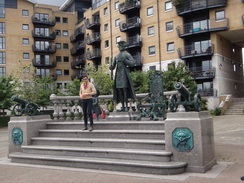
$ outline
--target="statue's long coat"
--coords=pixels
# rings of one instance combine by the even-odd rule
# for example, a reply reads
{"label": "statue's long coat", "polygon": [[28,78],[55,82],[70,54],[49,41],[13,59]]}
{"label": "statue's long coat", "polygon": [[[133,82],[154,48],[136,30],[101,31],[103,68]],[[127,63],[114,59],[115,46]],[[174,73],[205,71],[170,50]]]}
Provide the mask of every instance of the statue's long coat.
{"label": "statue's long coat", "polygon": [[[110,67],[113,70],[117,65],[114,82],[113,98],[116,102],[120,102],[120,99],[117,88],[124,88],[124,87],[128,88],[128,99],[135,99],[135,94],[133,85],[132,80],[129,73],[127,66],[134,66],[135,64],[135,62],[132,56],[126,51],[122,51],[115,57],[113,62]],[[118,72],[124,71],[124,75],[122,80],[120,77],[119,79],[118,74]]]}

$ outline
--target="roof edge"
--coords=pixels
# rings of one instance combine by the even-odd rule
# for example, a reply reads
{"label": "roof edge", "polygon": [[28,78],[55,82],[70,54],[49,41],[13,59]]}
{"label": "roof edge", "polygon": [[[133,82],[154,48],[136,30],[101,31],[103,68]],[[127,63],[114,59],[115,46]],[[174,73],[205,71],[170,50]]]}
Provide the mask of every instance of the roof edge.
{"label": "roof edge", "polygon": [[63,4],[59,9],[59,10],[63,10],[68,6],[73,3],[74,0],[66,0]]}
{"label": "roof edge", "polygon": [[25,0],[28,2],[35,4],[36,4],[38,3],[32,0]]}

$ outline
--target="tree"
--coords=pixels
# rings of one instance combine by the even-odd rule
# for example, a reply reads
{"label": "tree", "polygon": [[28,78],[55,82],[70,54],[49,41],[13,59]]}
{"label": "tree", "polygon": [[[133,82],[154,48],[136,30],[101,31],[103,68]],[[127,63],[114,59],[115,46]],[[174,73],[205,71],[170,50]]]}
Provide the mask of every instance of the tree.
{"label": "tree", "polygon": [[3,116],[4,114],[4,110],[6,109],[10,109],[10,108],[13,104],[13,100],[12,102],[11,98],[14,94],[14,90],[16,86],[15,83],[15,79],[11,76],[6,76],[8,77],[4,77],[0,78],[0,108],[3,112]]}
{"label": "tree", "polygon": [[62,93],[62,95],[73,96],[79,96],[79,93],[81,81],[78,79],[74,79],[72,82],[72,83],[67,84],[65,91],[65,94]]}
{"label": "tree", "polygon": [[170,91],[175,90],[174,85],[177,83],[175,82],[180,82],[185,85],[185,87],[189,89],[191,93],[192,92],[195,92],[196,86],[196,84],[194,80],[192,80],[192,78],[190,74],[190,72],[183,62],[180,62],[176,64],[176,62],[172,62],[170,66],[169,65],[168,70],[163,72],[164,78],[164,91]]}
{"label": "tree", "polygon": [[134,88],[136,94],[143,93],[148,93],[149,91],[149,78],[150,72],[134,71],[130,73],[131,75],[132,80]]}

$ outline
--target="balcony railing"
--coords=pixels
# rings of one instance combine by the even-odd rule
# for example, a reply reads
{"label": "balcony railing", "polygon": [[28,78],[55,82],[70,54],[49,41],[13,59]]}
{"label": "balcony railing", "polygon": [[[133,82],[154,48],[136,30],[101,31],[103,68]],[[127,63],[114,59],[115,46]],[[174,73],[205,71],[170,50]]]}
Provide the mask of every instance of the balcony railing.
{"label": "balcony railing", "polygon": [[125,14],[131,11],[135,11],[135,9],[140,9],[140,1],[138,0],[125,0],[124,2],[119,4],[119,10],[121,14]]}
{"label": "balcony railing", "polygon": [[[54,80],[52,81],[56,81],[57,79],[57,74],[52,74],[48,75]],[[48,76],[46,75],[36,75],[36,77],[40,78],[40,79]]]}
{"label": "balcony railing", "polygon": [[32,47],[32,50],[35,52],[50,53],[55,53],[56,51],[56,46],[54,45],[42,48],[38,47],[37,48],[34,44]]}
{"label": "balcony railing", "polygon": [[206,9],[208,9],[221,7],[225,7],[227,3],[227,0],[187,0],[182,3],[177,5],[176,4],[177,13],[178,15],[182,15],[188,13],[192,13],[190,12]]}
{"label": "balcony railing", "polygon": [[51,40],[55,40],[56,38],[56,33],[54,32],[48,35],[47,35],[40,33],[35,33],[35,31],[32,31],[32,34],[33,38],[46,39]]}
{"label": "balcony railing", "polygon": [[100,40],[100,33],[99,32],[95,32],[91,35],[93,36],[87,35],[86,37],[86,41],[87,45],[92,45],[94,43],[100,42],[101,38]]}
{"label": "balcony railing", "polygon": [[85,24],[86,28],[88,29],[92,29],[97,27],[100,26],[100,20],[99,16],[93,16],[93,17],[89,19],[89,18],[86,19]]}
{"label": "balcony railing", "polygon": [[86,53],[86,57],[88,60],[92,60],[97,58],[101,58],[101,50],[97,48],[93,49],[92,51],[88,50]]}
{"label": "balcony railing", "polygon": [[33,15],[32,18],[32,23],[35,24],[45,25],[50,26],[54,26],[56,23],[56,21],[50,18],[49,19],[43,18],[42,19],[38,18]]}
{"label": "balcony railing", "polygon": [[83,24],[82,26],[78,28],[75,30],[73,35],[71,35],[70,40],[72,42],[74,42],[83,37],[84,37],[84,34],[85,30]]}
{"label": "balcony railing", "polygon": [[197,49],[193,46],[192,45],[188,45],[184,47],[184,49],[183,51],[180,47],[178,50],[178,54],[181,59],[189,58],[194,57],[204,56],[213,55],[214,51],[214,46],[215,45],[211,44],[208,46],[203,48],[203,45],[201,49]]}
{"label": "balcony railing", "polygon": [[212,88],[208,88],[210,89],[198,89],[197,92],[198,93],[203,97],[213,96],[217,96],[217,90]]}
{"label": "balcony railing", "polygon": [[72,69],[76,69],[79,68],[80,65],[85,65],[86,64],[86,60],[84,54],[82,55],[78,55],[80,56],[75,57],[75,60],[71,62],[71,65]]}
{"label": "balcony railing", "polygon": [[132,30],[136,28],[140,28],[141,26],[141,19],[138,17],[131,17],[133,18],[128,18],[126,21],[120,22],[120,31],[123,32],[128,30]]}
{"label": "balcony railing", "polygon": [[215,67],[212,67],[208,69],[204,69],[201,67],[193,67],[195,68],[191,68],[189,69],[191,73],[192,78],[197,79],[206,79],[213,78],[215,77],[215,73],[216,69]]}
{"label": "balcony railing", "polygon": [[137,47],[141,47],[142,45],[141,36],[140,35],[136,35],[136,36],[129,37],[127,40],[128,46],[126,46],[126,49],[131,48]]}
{"label": "balcony railing", "polygon": [[51,61],[51,62],[48,60],[42,59],[38,61],[35,59],[33,59],[32,62],[33,66],[36,67],[56,67],[57,63],[55,59],[55,61]]}
{"label": "balcony railing", "polygon": [[74,55],[78,54],[85,49],[85,42],[83,41],[78,41],[72,49],[70,50],[72,55]]}
{"label": "balcony railing", "polygon": [[132,55],[133,59],[134,57],[135,62],[135,66],[142,66],[143,61],[142,58],[141,54],[139,53],[135,54],[137,55]]}
{"label": "balcony railing", "polygon": [[192,35],[199,34],[207,32],[211,32],[218,31],[227,30],[229,27],[229,20],[227,17],[225,20],[216,22],[216,20],[212,19],[199,21],[197,22],[193,22],[187,23],[182,26],[178,26],[176,29],[179,37],[182,37]]}
{"label": "balcony railing", "polygon": [[71,78],[72,80],[77,79],[81,79],[83,76],[83,72],[84,71],[80,70],[78,71],[74,74],[71,76]]}

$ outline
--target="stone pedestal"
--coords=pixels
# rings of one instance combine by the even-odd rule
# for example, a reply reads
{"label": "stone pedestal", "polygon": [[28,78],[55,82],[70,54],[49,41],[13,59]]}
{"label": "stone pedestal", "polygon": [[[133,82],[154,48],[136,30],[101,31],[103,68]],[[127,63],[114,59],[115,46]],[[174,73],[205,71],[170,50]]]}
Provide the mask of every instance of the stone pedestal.
{"label": "stone pedestal", "polygon": [[113,111],[115,112],[110,112],[109,116],[106,119],[106,121],[123,121],[136,120],[137,116],[138,115],[134,112],[128,111],[130,112],[123,112]]}
{"label": "stone pedestal", "polygon": [[212,168],[216,163],[214,141],[213,120],[208,111],[201,112],[185,112],[167,113],[167,119],[165,122],[165,131],[166,151],[173,152],[172,161],[186,162],[188,164],[186,170],[190,172],[204,173],[208,170]]}
{"label": "stone pedestal", "polygon": [[51,120],[49,115],[40,115],[36,116],[25,116],[15,117],[11,117],[10,121],[8,124],[9,144],[9,154],[13,152],[22,152],[21,145],[29,145],[31,142],[31,137],[39,136],[38,135],[40,129],[45,129],[46,127],[47,122],[51,122],[53,120]]}

